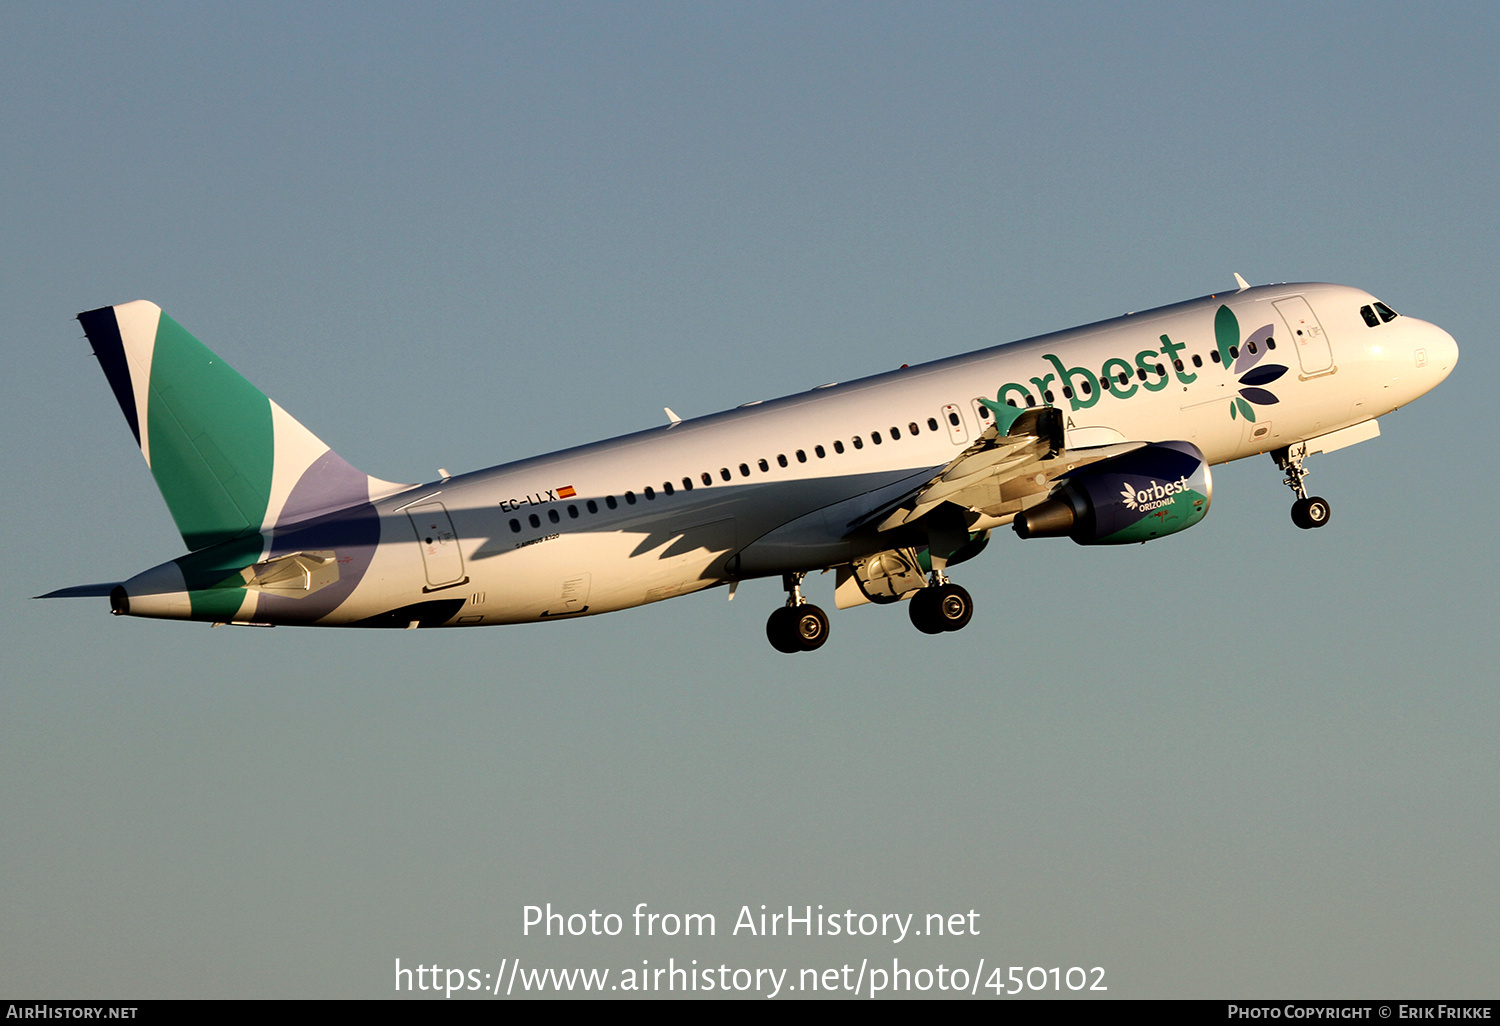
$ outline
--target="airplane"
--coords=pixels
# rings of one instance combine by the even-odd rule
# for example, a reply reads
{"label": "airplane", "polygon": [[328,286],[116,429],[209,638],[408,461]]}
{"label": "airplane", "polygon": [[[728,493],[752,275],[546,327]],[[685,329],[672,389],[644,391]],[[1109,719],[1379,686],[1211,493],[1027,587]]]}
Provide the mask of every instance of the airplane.
{"label": "airplane", "polygon": [[60,589],[42,597],[108,597],[113,614],[252,626],[438,628],[554,621],[624,609],[724,585],[731,600],[741,580],[780,577],[788,598],[767,619],[767,638],[784,654],[816,650],[829,638],[829,617],[802,592],[807,573],[833,570],[836,608],[906,602],[913,626],[932,635],[963,629],[975,612],[971,596],[948,572],[979,554],[1002,526],[1024,539],[1067,537],[1082,545],[1140,543],[1186,530],[1207,515],[1212,496],[1211,466],[1269,452],[1296,496],[1291,519],[1304,530],[1327,525],[1332,507],[1306,490],[1306,459],[1376,437],[1381,417],[1427,393],[1454,370],[1459,348],[1446,330],[1394,310],[1362,289],[1317,282],[1252,286],[1236,273],[1237,289],[688,420],[665,408],[666,425],[419,485],[392,483],[358,471],[152,303],[137,301],[85,312],[78,318],[189,552],[122,581]]}

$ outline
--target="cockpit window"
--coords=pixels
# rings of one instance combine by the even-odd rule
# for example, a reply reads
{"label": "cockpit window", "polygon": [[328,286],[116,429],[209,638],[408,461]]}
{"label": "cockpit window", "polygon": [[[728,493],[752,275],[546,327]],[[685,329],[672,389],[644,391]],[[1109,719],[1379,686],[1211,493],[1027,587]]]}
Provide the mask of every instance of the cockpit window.
{"label": "cockpit window", "polygon": [[1360,307],[1360,312],[1367,326],[1374,327],[1378,326],[1380,322],[1372,307],[1368,305]]}
{"label": "cockpit window", "polygon": [[1386,322],[1390,322],[1398,316],[1396,312],[1384,304],[1378,301],[1374,303],[1375,309],[1379,314],[1382,321]]}

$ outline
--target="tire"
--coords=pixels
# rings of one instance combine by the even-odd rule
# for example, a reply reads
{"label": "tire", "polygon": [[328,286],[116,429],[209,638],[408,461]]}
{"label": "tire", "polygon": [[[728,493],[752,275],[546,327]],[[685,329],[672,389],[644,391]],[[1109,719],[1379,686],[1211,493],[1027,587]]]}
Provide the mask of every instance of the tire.
{"label": "tire", "polygon": [[921,632],[931,635],[943,633],[946,629],[941,620],[941,615],[937,607],[937,589],[926,587],[916,592],[910,601],[909,614],[912,624]]}
{"label": "tire", "polygon": [[972,619],[974,608],[972,598],[965,588],[952,584],[948,584],[937,588],[933,605],[937,621],[944,631],[955,631],[963,629]]}
{"label": "tire", "polygon": [[766,627],[767,637],[772,646],[779,651],[787,654],[818,649],[826,642],[829,634],[829,622],[825,612],[815,605],[804,604],[796,607],[782,607],[774,611],[768,619]]}
{"label": "tire", "polygon": [[1313,529],[1326,525],[1331,517],[1331,506],[1325,498],[1315,497],[1300,499],[1293,504],[1291,514],[1293,522],[1301,529]]}
{"label": "tire", "polygon": [[778,651],[789,654],[801,651],[802,646],[796,633],[795,612],[792,608],[784,606],[773,611],[767,621],[766,632],[770,644]]}

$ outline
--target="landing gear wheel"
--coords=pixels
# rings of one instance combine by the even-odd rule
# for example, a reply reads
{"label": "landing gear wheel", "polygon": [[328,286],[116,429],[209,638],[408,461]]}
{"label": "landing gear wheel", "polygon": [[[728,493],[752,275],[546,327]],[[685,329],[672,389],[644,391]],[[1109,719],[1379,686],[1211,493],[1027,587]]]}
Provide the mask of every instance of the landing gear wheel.
{"label": "landing gear wheel", "polygon": [[773,612],[767,622],[767,637],[774,648],[784,653],[815,650],[825,643],[829,634],[829,622],[827,616],[819,607],[808,603],[793,607],[782,607]]}
{"label": "landing gear wheel", "polygon": [[800,642],[796,636],[793,620],[795,613],[791,607],[780,607],[773,611],[766,624],[767,638],[773,647],[782,653],[793,653],[801,650]]}
{"label": "landing gear wheel", "polygon": [[1291,512],[1292,521],[1301,529],[1312,529],[1326,525],[1331,517],[1331,507],[1325,498],[1315,496],[1301,499],[1294,503]]}
{"label": "landing gear wheel", "polygon": [[934,587],[923,588],[914,595],[910,603],[909,614],[913,625],[922,632],[933,635],[963,629],[970,621],[973,614],[973,603],[970,594],[961,587],[950,583]]}
{"label": "landing gear wheel", "polygon": [[829,622],[827,616],[819,607],[809,604],[795,607],[793,620],[796,636],[802,651],[812,651],[821,647],[827,640],[829,633]]}
{"label": "landing gear wheel", "polygon": [[931,635],[943,633],[945,629],[941,621],[937,606],[937,589],[927,587],[915,592],[909,604],[909,614],[912,624],[921,632]]}
{"label": "landing gear wheel", "polygon": [[954,584],[946,584],[937,589],[937,599],[936,606],[944,631],[958,631],[968,625],[973,616],[973,602],[969,593],[963,588]]}

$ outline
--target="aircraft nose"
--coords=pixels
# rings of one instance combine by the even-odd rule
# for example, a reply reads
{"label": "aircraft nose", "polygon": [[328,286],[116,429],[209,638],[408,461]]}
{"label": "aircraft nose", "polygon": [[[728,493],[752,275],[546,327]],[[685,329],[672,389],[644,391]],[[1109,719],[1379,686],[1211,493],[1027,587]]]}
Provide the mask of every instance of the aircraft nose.
{"label": "aircraft nose", "polygon": [[1440,328],[1434,328],[1437,339],[1433,347],[1433,360],[1445,376],[1453,370],[1459,355],[1459,350],[1455,339],[1446,331]]}

